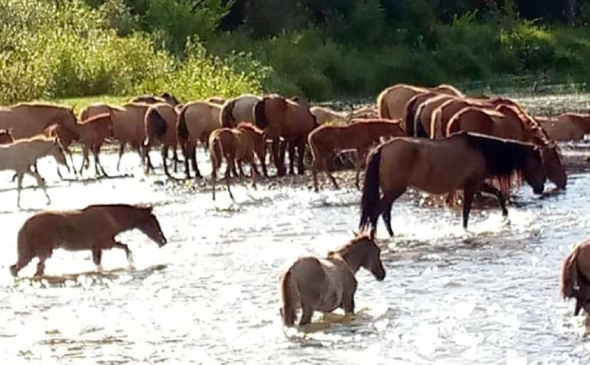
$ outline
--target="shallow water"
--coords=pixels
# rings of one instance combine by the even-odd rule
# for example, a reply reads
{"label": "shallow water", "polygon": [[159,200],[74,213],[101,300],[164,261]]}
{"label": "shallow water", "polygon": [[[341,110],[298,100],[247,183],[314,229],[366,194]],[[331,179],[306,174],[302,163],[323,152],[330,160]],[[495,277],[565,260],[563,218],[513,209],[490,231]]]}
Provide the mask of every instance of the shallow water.
{"label": "shallow water", "polygon": [[[458,210],[424,207],[417,198],[406,194],[393,207],[393,226],[397,236],[390,241],[380,221],[379,230],[387,278],[377,283],[367,271],[358,272],[357,314],[352,320],[318,317],[306,333],[283,329],[279,315],[278,274],[297,255],[312,253],[323,255],[347,242],[358,223],[360,193],[353,189],[310,191],[307,184],[293,187],[268,184],[254,190],[243,185],[234,187],[235,203],[231,202],[226,191],[219,191],[218,202],[212,202],[210,191],[196,192],[180,183],[171,183],[158,174],[144,177],[135,154],[127,153],[122,163],[124,172],[137,177],[81,182],[59,181],[53,160],[43,160],[38,167],[50,186],[53,209],[79,208],[94,203],[119,202],[152,202],[170,243],[161,249],[137,231],[122,234],[120,238],[134,250],[136,270],[129,270],[123,251],[107,251],[103,256],[104,273],[96,274],[89,253],[56,251],[47,264],[45,281],[30,281],[36,265],[30,264],[15,283],[7,269],[15,260],[16,233],[21,224],[35,211],[46,208],[42,191],[29,189],[22,192],[23,211],[16,210],[16,192],[9,173],[0,173],[0,213],[4,243],[0,249],[0,358],[8,363],[62,363],[132,364],[145,363],[254,364],[587,364],[590,344],[583,336],[582,317],[573,318],[573,304],[559,298],[559,270],[572,245],[586,238],[590,224],[590,179],[587,173],[571,174],[567,192],[541,201],[525,186],[516,193],[517,205],[509,206],[510,224],[503,222],[498,208],[472,211],[469,232],[463,231]],[[102,156],[108,171],[115,175],[115,155]],[[199,151],[204,174],[209,175],[205,154]],[[153,157],[159,172],[159,156],[155,151]]]}

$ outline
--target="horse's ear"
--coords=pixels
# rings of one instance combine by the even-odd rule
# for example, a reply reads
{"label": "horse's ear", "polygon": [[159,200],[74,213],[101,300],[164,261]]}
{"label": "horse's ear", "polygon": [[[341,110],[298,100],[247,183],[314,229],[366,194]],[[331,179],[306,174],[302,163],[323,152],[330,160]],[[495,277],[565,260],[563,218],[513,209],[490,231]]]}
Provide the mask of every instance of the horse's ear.
{"label": "horse's ear", "polygon": [[351,230],[352,233],[354,237],[358,237],[359,235],[359,233],[357,231],[353,230]]}

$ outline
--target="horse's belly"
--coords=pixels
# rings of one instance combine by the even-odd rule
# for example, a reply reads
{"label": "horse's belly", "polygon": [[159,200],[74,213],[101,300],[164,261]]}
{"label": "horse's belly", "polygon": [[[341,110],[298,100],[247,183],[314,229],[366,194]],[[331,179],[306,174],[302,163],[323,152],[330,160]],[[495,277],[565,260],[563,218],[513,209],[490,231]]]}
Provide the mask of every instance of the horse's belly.
{"label": "horse's belly", "polygon": [[333,311],[341,306],[342,300],[342,294],[339,290],[331,289],[322,294],[320,301],[319,301],[317,310],[321,312],[328,313]]}

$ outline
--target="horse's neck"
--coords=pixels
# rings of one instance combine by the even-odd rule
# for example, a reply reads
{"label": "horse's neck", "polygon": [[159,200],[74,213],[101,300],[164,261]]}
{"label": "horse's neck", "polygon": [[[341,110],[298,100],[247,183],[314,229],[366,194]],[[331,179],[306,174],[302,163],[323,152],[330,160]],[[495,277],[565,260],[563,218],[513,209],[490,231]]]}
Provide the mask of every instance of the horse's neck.
{"label": "horse's neck", "polygon": [[339,252],[333,257],[339,258],[346,264],[353,274],[356,274],[360,268],[361,264],[358,258],[356,258],[353,252],[354,248],[353,248],[343,252]]}

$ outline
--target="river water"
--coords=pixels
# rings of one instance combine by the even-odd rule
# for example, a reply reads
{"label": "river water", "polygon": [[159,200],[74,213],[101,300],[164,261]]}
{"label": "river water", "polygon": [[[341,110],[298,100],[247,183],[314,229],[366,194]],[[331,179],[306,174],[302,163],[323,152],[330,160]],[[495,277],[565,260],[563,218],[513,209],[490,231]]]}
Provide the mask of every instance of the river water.
{"label": "river water", "polygon": [[[358,272],[359,286],[356,296],[357,315],[347,322],[337,315],[313,317],[316,322],[307,332],[283,329],[279,313],[279,273],[297,256],[311,253],[321,255],[346,243],[358,223],[360,193],[354,189],[330,190],[314,193],[305,185],[269,183],[254,190],[243,185],[234,187],[235,204],[223,190],[214,204],[209,190],[191,189],[190,184],[170,183],[160,174],[144,176],[136,154],[125,154],[121,169],[134,177],[81,182],[59,181],[53,159],[42,160],[38,167],[48,182],[52,209],[80,208],[93,203],[152,202],[170,243],[161,249],[136,230],[119,236],[135,253],[135,270],[129,269],[123,252],[115,250],[103,254],[104,273],[96,273],[88,252],[56,251],[47,264],[45,281],[30,280],[35,268],[34,262],[22,271],[17,282],[10,276],[8,266],[16,260],[16,233],[23,222],[37,210],[46,208],[42,191],[29,189],[23,191],[21,212],[16,207],[15,184],[10,182],[11,173],[1,173],[0,214],[3,241],[0,247],[0,357],[6,364],[150,364],[154,363],[233,364],[587,364],[590,360],[590,343],[584,337],[583,317],[572,317],[573,304],[559,298],[560,265],[574,243],[587,239],[590,222],[590,178],[586,172],[570,173],[567,192],[542,200],[532,195],[529,186],[521,187],[509,209],[510,224],[502,220],[498,207],[472,211],[469,231],[463,231],[458,209],[425,207],[416,196],[406,195],[393,205],[394,240],[389,239],[380,221],[378,233],[388,277],[377,283],[367,271]],[[116,156],[107,153],[102,157],[108,172],[115,174]],[[204,174],[209,172],[206,154],[199,152]],[[159,156],[155,151],[153,160],[159,168]]]}

